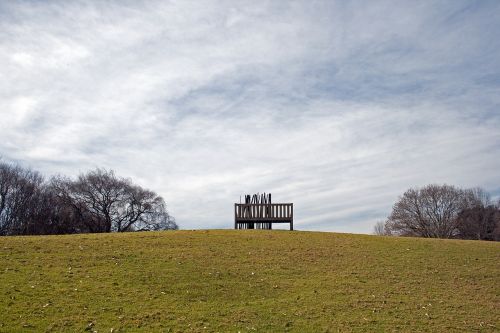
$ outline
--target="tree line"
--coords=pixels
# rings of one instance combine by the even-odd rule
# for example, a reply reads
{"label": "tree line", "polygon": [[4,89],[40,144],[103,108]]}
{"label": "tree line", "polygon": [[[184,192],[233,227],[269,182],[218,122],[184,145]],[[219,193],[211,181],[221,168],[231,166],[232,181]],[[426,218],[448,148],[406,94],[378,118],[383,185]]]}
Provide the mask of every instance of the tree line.
{"label": "tree line", "polygon": [[29,168],[0,160],[0,236],[11,235],[32,235],[118,232],[133,231],[178,229],[175,219],[168,212],[164,199],[156,193],[135,184],[129,179],[116,176],[113,171],[99,168],[81,174],[74,179],[60,175],[46,179],[42,174]]}
{"label": "tree line", "polygon": [[500,200],[496,203],[492,202],[489,194],[480,188],[464,189],[448,185],[437,185],[433,184],[420,188],[414,188],[406,191],[393,206],[392,211],[386,221],[378,222],[375,226],[375,233],[381,235],[391,235],[436,238],[451,238],[500,241]]}

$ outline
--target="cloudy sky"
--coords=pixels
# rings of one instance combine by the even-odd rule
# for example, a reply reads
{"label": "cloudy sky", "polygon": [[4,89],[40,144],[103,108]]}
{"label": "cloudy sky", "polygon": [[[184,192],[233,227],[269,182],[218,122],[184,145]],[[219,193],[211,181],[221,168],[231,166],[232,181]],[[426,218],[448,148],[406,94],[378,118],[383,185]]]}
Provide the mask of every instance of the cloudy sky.
{"label": "cloudy sky", "polygon": [[371,233],[374,223],[387,217],[395,200],[407,189],[433,183],[483,187],[495,197],[500,197],[500,1],[180,1],[0,1],[0,155],[49,175],[63,173],[72,176],[97,166],[111,169],[162,195],[182,228],[232,228],[233,205],[244,193],[271,192],[275,202],[294,202],[297,229]]}

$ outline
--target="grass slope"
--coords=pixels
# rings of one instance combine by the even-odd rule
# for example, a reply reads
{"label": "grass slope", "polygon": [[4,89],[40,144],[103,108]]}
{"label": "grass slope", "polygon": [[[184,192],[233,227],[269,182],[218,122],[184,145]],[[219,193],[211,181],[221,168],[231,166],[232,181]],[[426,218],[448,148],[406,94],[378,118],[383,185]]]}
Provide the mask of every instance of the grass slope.
{"label": "grass slope", "polygon": [[218,231],[214,230],[113,234],[0,238],[0,332],[33,331],[81,331],[116,332],[129,331],[204,332],[291,331],[302,332],[371,331],[427,331],[432,332],[455,331],[498,331],[500,327],[500,243],[488,242],[399,238],[327,233],[275,231]]}

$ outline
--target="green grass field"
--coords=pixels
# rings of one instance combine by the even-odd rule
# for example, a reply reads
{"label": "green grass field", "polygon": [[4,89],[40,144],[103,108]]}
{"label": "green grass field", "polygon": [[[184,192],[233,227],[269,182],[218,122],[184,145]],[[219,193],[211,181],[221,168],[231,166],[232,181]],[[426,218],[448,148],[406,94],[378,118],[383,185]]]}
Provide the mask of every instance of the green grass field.
{"label": "green grass field", "polygon": [[50,331],[73,332],[123,332],[128,331],[163,332],[338,332],[381,332],[396,331],[415,332],[478,331],[491,332],[500,330],[500,243],[472,241],[397,238],[331,233],[275,231],[220,231],[214,230],[109,234],[90,234],[70,236],[14,237],[0,238],[0,332]]}

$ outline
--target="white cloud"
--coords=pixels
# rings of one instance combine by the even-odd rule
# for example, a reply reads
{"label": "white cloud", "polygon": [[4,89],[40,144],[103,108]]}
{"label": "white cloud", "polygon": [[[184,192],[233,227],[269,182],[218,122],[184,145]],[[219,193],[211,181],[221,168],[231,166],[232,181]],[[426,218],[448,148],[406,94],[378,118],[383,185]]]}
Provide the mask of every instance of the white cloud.
{"label": "white cloud", "polygon": [[[10,125],[16,126],[21,124],[27,120],[33,111],[37,104],[35,98],[27,96],[20,96],[13,99],[10,105],[8,108],[11,112],[8,114],[6,114],[7,118],[12,120],[12,123]],[[10,123],[3,123],[8,125]]]}
{"label": "white cloud", "polygon": [[11,58],[13,62],[21,66],[25,67],[29,67],[33,66],[34,62],[34,61],[33,57],[29,54],[24,52],[20,52],[12,54]]}

